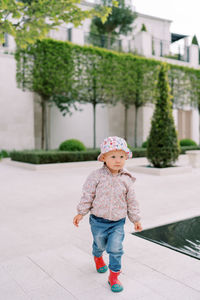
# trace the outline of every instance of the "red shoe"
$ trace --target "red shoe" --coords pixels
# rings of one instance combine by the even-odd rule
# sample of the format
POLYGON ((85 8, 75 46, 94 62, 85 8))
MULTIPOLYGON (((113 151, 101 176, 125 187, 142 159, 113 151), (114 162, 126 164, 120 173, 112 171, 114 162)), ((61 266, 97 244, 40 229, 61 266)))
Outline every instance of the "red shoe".
POLYGON ((96 266, 96 268, 97 272, 101 273, 105 273, 108 269, 108 268, 104 261, 102 256, 100 257, 95 257, 94 255, 94 259, 96 266))
POLYGON ((120 271, 118 272, 114 272, 110 270, 110 275, 108 279, 108 282, 111 287, 111 290, 114 292, 121 292, 123 289, 123 287, 121 283, 118 279, 118 277, 120 273, 120 271))

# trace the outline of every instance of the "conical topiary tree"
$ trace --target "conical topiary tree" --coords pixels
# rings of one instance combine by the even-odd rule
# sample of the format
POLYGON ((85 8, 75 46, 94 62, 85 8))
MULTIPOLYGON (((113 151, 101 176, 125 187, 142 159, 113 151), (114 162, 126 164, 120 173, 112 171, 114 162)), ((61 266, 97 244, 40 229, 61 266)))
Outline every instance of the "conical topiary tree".
POLYGON ((192 44, 197 45, 198 45, 198 41, 196 35, 194 35, 192 39, 192 44))
POLYGON ((141 32, 142 31, 148 32, 147 31, 145 24, 143 23, 141 28, 141 32))
POLYGON ((168 82, 167 71, 167 64, 162 64, 159 72, 156 93, 156 105, 152 120, 150 133, 147 146, 147 157, 150 162, 154 167, 161 168, 168 167, 172 166, 177 159, 180 151, 179 148, 178 140, 174 122, 172 112, 172 105, 169 86, 168 82))

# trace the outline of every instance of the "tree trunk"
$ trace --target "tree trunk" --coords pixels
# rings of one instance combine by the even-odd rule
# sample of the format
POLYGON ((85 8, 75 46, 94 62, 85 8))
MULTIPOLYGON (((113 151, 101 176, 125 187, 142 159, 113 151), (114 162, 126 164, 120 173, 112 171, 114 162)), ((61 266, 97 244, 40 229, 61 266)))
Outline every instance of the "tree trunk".
POLYGON ((42 97, 41 104, 42 114, 42 118, 41 122, 42 120, 41 129, 41 149, 44 149, 45 136, 45 132, 44 127, 45 129, 44 123, 45 125, 45 101, 42 97))
POLYGON ((94 101, 93 106, 93 147, 95 150, 96 146, 96 104, 94 101))
POLYGON ((48 119, 49 119, 48 116, 48 103, 49 102, 45 101, 45 125, 44 123, 45 127, 45 150, 48 150, 49 148, 49 139, 48 132, 49 134, 48 126, 48 122, 49 124, 48 119))
POLYGON ((92 101, 93 105, 93 147, 95 150, 96 146, 96 104, 97 104, 96 100, 97 98, 96 93, 96 89, 97 85, 96 82, 96 78, 94 75, 93 80, 93 103, 92 101))
POLYGON ((126 104, 124 107, 124 138, 127 142, 128 131, 127 133, 128 129, 128 117, 127 119, 128 113, 128 107, 126 104))
POLYGON ((42 104, 41 102, 42 108, 42 125, 41 142, 41 147, 43 150, 45 150, 43 149, 48 150, 49 146, 48 135, 48 111, 47 107, 48 103, 46 98, 42 97, 42 104))
POLYGON ((137 147, 137 122, 138 110, 138 106, 135 106, 135 131, 134 142, 134 146, 137 147))
POLYGON ((200 106, 199 108, 199 147, 200 145, 200 106))

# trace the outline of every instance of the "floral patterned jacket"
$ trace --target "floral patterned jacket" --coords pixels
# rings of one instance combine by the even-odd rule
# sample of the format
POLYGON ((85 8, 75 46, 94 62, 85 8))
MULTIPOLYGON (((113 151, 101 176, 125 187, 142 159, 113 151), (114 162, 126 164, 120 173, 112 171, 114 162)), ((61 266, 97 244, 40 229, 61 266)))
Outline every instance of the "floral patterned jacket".
POLYGON ((80 202, 77 207, 78 214, 85 215, 90 211, 90 213, 96 216, 113 221, 116 221, 126 217, 128 215, 129 220, 134 223, 140 220, 139 207, 138 203, 135 198, 135 194, 133 185, 136 179, 132 175, 131 173, 124 169, 120 170, 120 171, 117 175, 113 175, 105 164, 103 167, 99 169, 92 172, 88 177, 85 182, 83 186, 83 191, 82 196, 80 202))

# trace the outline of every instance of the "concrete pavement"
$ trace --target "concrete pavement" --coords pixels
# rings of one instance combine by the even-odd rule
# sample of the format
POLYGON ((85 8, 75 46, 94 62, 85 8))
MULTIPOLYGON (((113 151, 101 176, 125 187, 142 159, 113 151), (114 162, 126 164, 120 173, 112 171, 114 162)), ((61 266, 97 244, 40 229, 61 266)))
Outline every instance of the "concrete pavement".
MULTIPOLYGON (((0 242, 0 300, 26 300, 30 299, 45 300, 66 300, 76 299, 85 300, 122 299, 131 300, 135 299, 154 300, 158 299, 187 300, 200 300, 200 261, 190 257, 129 234, 134 231, 132 224, 127 220, 125 228, 126 234, 124 245, 123 268, 120 278, 124 286, 124 291, 119 294, 112 293, 107 283, 107 274, 98 274, 95 270, 91 250, 92 239, 87 216, 81 222, 79 228, 75 228, 72 223, 73 217, 76 213, 76 206, 80 198, 82 185, 88 174, 102 165, 98 162, 75 163, 69 167, 38 171, 24 169, 8 165, 4 162, 0 162, 0 242)), ((142 223, 144 229, 199 215, 200 211, 200 169, 194 169, 189 173, 166 176, 158 176, 135 173, 137 180, 135 186, 136 194, 139 201, 142 213, 142 223)), ((138 165, 145 162, 145 159, 135 159, 133 164, 138 165)), ((187 161, 183 155, 180 160, 180 164, 187 165, 187 161)), ((109 257, 105 255, 105 259, 107 262, 109 257)), ((127 168, 131 167, 128 160, 127 168)))

